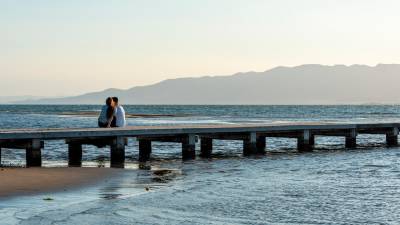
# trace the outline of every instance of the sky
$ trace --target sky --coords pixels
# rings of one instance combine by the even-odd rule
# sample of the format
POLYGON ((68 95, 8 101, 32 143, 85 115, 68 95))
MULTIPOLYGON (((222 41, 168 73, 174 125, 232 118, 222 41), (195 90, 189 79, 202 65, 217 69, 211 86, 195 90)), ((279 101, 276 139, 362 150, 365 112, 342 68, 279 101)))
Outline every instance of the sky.
POLYGON ((0 96, 32 95, 37 96, 65 96, 74 95, 111 88, 127 88, 151 84, 167 79, 212 75, 230 75, 238 72, 257 71, 264 71, 277 66, 294 66, 304 64, 346 65, 357 64, 375 65, 379 63, 400 63, 400 12, 400 1, 396 0, 132 0, 20 0, 0 0, 0 96))

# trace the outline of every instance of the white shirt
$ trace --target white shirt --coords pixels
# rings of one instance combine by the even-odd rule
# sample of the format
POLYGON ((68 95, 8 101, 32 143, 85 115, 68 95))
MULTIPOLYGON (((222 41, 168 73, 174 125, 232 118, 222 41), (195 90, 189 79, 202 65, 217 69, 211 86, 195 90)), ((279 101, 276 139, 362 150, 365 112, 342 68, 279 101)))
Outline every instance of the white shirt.
POLYGON ((116 115, 115 113, 116 119, 116 126, 119 127, 124 127, 126 126, 125 111, 123 107, 119 105, 116 108, 116 115))

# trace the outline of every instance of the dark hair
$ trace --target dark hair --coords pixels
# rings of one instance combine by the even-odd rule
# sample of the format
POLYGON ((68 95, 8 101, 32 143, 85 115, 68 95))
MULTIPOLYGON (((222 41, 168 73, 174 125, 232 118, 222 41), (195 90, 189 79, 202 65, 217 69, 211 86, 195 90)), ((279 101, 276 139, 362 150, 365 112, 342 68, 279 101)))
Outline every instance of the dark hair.
POLYGON ((112 97, 108 97, 106 100, 106 104, 107 106, 111 106, 111 104, 113 100, 113 98, 112 97))
POLYGON ((114 115, 114 107, 112 105, 113 99, 112 97, 108 97, 106 100, 106 105, 108 106, 107 111, 107 118, 109 119, 113 117, 114 115))
POLYGON ((109 119, 113 117, 114 115, 114 111, 115 107, 111 106, 108 106, 107 111, 107 118, 109 119))
POLYGON ((118 97, 112 97, 112 100, 116 103, 118 103, 118 99, 119 101, 118 97))

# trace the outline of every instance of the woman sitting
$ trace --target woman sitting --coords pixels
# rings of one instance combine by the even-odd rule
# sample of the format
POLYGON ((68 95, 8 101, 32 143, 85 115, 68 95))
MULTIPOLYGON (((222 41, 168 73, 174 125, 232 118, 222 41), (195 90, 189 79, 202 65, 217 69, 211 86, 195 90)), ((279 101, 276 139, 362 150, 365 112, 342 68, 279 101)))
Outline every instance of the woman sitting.
POLYGON ((109 96, 106 100, 106 105, 102 106, 101 112, 98 119, 98 126, 102 128, 105 128, 116 127, 116 117, 115 119, 116 109, 115 104, 112 98, 110 97, 109 96))

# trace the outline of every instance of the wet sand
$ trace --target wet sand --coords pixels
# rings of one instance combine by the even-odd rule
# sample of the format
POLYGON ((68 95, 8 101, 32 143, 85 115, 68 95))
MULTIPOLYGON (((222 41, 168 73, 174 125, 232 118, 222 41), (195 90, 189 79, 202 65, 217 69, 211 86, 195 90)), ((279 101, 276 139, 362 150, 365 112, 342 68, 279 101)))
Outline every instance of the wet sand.
POLYGON ((0 168, 0 197, 8 197, 22 195, 27 195, 39 193, 43 193, 53 191, 66 191, 86 185, 94 184, 95 183, 117 174, 121 170, 108 168, 0 168))

